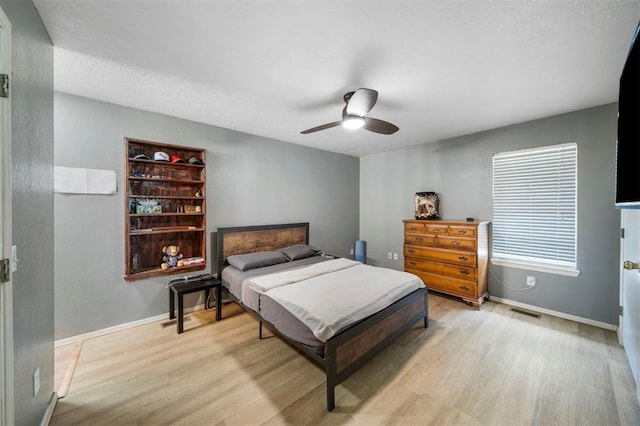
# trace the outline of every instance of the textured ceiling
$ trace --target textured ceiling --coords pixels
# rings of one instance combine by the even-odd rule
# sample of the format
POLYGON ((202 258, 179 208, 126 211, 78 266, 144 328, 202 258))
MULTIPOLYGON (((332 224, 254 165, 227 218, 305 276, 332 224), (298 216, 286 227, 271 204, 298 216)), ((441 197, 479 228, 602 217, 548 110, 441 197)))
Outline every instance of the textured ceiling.
POLYGON ((395 1, 202 1, 34 0, 54 45, 55 90, 353 156, 360 156, 448 138, 617 101, 618 78, 640 15, 640 0, 529 0, 493 1, 467 0, 395 1), (390 136, 339 127, 308 135, 299 134, 301 130, 340 119, 344 93, 363 87, 377 89, 379 100, 369 115, 397 124, 401 130, 390 136))

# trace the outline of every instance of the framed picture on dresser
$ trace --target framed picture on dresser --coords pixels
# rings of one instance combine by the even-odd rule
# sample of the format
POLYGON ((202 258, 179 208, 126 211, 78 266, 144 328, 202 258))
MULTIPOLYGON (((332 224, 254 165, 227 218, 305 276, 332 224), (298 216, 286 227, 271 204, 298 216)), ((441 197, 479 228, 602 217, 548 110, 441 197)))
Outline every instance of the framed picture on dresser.
POLYGON ((433 192, 417 192, 415 195, 415 220, 428 220, 439 219, 439 197, 437 193, 433 192))

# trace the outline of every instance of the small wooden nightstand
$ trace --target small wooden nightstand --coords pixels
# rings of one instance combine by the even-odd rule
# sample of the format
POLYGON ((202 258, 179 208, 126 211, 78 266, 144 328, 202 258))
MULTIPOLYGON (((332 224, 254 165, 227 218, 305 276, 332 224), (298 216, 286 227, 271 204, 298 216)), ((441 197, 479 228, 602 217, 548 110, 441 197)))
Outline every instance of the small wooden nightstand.
POLYGON ((184 331, 183 323, 184 319, 184 310, 183 295, 201 291, 205 291, 205 308, 208 309, 208 300, 210 295, 211 289, 216 289, 216 321, 221 321, 221 300, 222 286, 220 281, 216 278, 212 276, 208 276, 200 278, 183 280, 170 282, 169 287, 169 319, 176 319, 175 304, 175 299, 178 298, 177 321, 177 333, 180 334, 184 331))

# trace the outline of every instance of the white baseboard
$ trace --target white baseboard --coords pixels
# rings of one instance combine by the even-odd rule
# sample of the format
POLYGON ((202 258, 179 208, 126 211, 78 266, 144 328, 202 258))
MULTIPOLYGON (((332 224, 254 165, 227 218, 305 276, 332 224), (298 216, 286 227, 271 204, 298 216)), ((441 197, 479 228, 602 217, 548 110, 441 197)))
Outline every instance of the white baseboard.
POLYGON ((617 331, 618 327, 617 325, 596 321, 590 319, 559 312, 522 303, 519 302, 490 295, 489 300, 529 310, 534 312, 554 316, 565 319, 613 331, 617 331))
MULTIPOLYGON (((617 332, 619 327, 614 324, 610 324, 547 309, 491 295, 489 299, 493 301, 525 309, 531 311, 553 316, 617 332)), ((112 333, 163 320, 168 319, 168 313, 164 313, 156 316, 118 325, 87 333, 62 339, 55 341, 55 348, 68 344, 112 333)), ((185 308, 185 314, 199 310, 204 309, 204 305, 200 304, 190 308, 185 308)))
MULTIPOLYGON (((58 340, 54 342, 55 348, 80 341, 89 339, 132 328, 163 320, 168 320, 169 312, 155 316, 114 326, 102 329, 58 340)), ((185 308, 184 312, 185 314, 199 310, 204 309, 204 303, 190 308, 185 308)))
POLYGON ((50 422, 52 417, 58 400, 58 396, 55 390, 52 394, 51 398, 48 405, 43 417, 41 424, 41 426, 48 426, 50 422))

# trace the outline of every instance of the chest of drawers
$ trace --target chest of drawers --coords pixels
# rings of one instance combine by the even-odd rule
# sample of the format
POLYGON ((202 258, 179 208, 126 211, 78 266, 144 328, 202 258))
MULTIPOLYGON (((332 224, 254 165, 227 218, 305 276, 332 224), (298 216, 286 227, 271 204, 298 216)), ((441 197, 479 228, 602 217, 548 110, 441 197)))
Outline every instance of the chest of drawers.
POLYGON ((488 295, 487 278, 488 246, 488 222, 447 221, 443 220, 404 220, 404 270, 420 277, 430 290, 460 297, 466 302, 478 309, 488 295))

